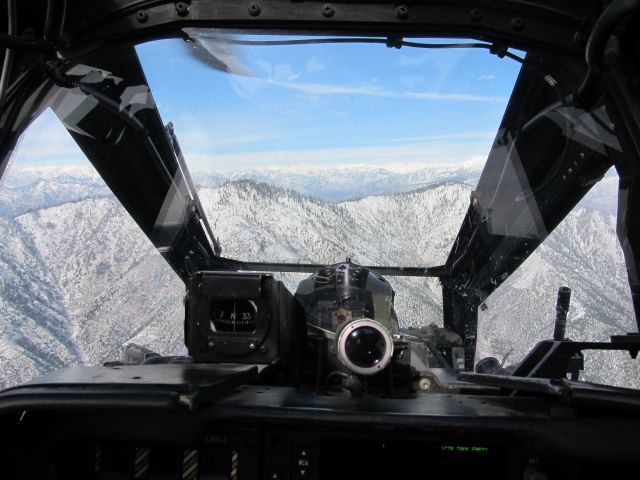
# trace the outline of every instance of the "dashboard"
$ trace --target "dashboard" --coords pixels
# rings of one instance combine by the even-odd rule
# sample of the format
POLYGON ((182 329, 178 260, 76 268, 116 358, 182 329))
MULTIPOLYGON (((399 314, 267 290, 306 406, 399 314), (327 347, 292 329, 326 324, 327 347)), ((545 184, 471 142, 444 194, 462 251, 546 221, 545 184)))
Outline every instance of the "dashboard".
POLYGON ((624 478, 638 467, 637 433, 640 422, 636 415, 598 409, 583 410, 549 398, 425 393, 409 399, 361 398, 304 394, 294 388, 243 384, 247 367, 159 365, 117 370, 122 382, 115 383, 108 368, 69 369, 42 381, 3 391, 0 395, 0 424, 3 434, 1 459, 6 470, 15 474, 3 478, 74 479, 246 479, 279 480, 425 478, 485 478, 508 479, 581 478, 624 478), (197 372, 205 373, 214 389, 198 387, 197 372), (191 377, 191 383, 171 383, 172 376, 191 377), (94 384, 72 382, 82 375, 94 378, 94 384), (164 371, 165 383, 152 382, 153 375, 164 371), (224 369, 226 382, 210 381, 224 369), (149 369, 148 375, 139 375, 143 369, 149 369))

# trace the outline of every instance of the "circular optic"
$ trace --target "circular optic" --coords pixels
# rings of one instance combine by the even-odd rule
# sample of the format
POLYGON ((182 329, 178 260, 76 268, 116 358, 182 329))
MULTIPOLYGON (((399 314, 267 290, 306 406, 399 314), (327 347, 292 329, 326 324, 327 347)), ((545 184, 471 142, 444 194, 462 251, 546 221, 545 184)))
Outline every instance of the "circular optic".
POLYGON ((379 323, 366 317, 347 323, 338 334, 337 341, 337 350, 340 361, 353 372, 364 375, 372 375, 382 370, 389 364, 393 351, 393 341, 390 333, 379 323))
POLYGON ((365 368, 373 367, 379 364, 384 357, 386 349, 385 339, 378 330, 367 326, 363 326, 353 330, 349 333, 346 339, 345 348, 346 355, 355 365, 365 368))

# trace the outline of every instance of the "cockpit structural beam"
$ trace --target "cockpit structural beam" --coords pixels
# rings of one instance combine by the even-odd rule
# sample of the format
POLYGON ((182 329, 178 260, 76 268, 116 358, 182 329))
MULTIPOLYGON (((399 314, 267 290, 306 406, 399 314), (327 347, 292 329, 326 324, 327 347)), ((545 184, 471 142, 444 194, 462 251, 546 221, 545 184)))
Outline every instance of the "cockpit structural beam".
MULTIPOLYGON (((607 72, 604 78, 608 86, 608 93, 611 98, 610 109, 615 128, 619 130, 618 137, 621 143, 623 154, 617 156, 615 165, 619 179, 617 223, 617 234, 625 259, 637 327, 640 332, 640 225, 637 220, 640 215, 640 105, 637 94, 633 94, 630 90, 630 85, 625 81, 618 68, 607 72)), ((636 68, 634 75, 636 79, 640 79, 640 73, 636 68)), ((620 68, 633 68, 629 63, 620 68)))
POLYGON ((606 101, 602 99, 602 89, 596 88, 596 100, 590 104, 580 104, 570 99, 559 101, 557 92, 546 83, 550 77, 568 92, 577 91, 587 71, 582 63, 572 64, 563 59, 529 53, 519 76, 490 153, 475 190, 471 193, 469 207, 445 265, 448 282, 443 282, 444 325, 462 336, 467 347, 465 358, 472 359, 478 308, 537 248, 613 165, 614 157, 609 146, 618 142, 607 130, 609 121, 606 101))

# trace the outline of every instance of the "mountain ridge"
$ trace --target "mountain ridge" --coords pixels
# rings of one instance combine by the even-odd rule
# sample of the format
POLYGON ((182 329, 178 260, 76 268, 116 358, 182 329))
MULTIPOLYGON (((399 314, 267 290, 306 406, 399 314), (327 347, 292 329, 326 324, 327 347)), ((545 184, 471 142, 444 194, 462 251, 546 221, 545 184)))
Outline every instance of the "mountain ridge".
MULTIPOLYGON (((22 213, 0 212, 0 234, 10 239, 0 257, 0 280, 2 328, 0 359, 4 365, 12 364, 6 386, 63 365, 101 362, 120 357, 123 343, 137 342, 167 354, 182 350, 183 286, 121 206, 108 194, 75 198, 73 181, 70 193, 40 198, 41 208, 22 213), (24 293, 15 300, 11 292, 24 293)), ((216 187, 201 187, 199 192, 207 216, 227 255, 247 261, 334 263, 349 256, 360 263, 411 266, 432 266, 444 263, 467 208, 472 185, 447 181, 412 191, 331 202, 279 186, 243 179, 229 180, 216 187)), ((615 234, 615 217, 598 209, 576 208, 531 257, 487 300, 488 310, 480 313, 478 336, 478 356, 501 356, 510 351, 518 359, 540 339, 551 336, 557 287, 568 283, 574 290, 568 333, 574 339, 606 339, 607 335, 633 330, 633 316, 622 255, 615 234)), ((396 290, 396 309, 403 326, 441 323, 442 296, 437 278, 388 278, 396 290)), ((637 376, 637 364, 616 363, 609 369, 619 380, 637 376)), ((305 275, 285 274, 279 276, 291 291, 305 275)), ((20 196, 7 199, 20 212, 20 196)), ((608 374, 598 367, 599 378, 608 374)), ((17 193, 4 189, 3 194, 17 193)))

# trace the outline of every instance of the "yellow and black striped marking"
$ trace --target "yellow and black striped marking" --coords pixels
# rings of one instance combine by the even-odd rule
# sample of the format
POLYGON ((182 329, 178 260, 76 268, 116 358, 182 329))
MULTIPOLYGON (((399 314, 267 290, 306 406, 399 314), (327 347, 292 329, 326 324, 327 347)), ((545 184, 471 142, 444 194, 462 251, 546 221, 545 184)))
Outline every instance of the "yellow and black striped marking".
POLYGON ((135 449, 135 456, 133 472, 133 479, 145 479, 149 477, 150 457, 150 449, 148 448, 140 447, 135 449))
POLYGON ((198 450, 185 450, 183 456, 182 479, 185 480, 197 480, 198 476, 198 450))
POLYGON ((232 451, 231 460, 231 465, 230 480, 238 480, 238 472, 239 460, 239 456, 237 451, 232 451))

